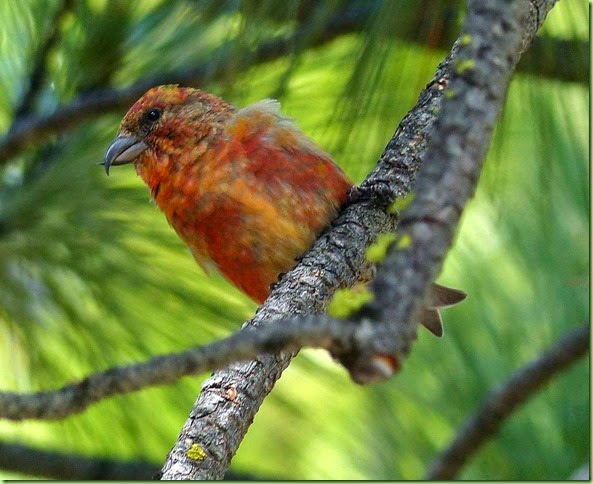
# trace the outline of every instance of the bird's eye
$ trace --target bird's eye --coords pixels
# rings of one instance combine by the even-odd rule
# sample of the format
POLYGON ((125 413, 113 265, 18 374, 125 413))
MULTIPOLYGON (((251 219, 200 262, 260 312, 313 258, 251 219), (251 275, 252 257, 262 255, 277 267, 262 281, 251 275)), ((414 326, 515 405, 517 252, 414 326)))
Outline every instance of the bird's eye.
POLYGON ((161 110, 157 108, 153 108, 146 112, 145 117, 146 120, 150 122, 155 122, 160 118, 162 114, 161 110))

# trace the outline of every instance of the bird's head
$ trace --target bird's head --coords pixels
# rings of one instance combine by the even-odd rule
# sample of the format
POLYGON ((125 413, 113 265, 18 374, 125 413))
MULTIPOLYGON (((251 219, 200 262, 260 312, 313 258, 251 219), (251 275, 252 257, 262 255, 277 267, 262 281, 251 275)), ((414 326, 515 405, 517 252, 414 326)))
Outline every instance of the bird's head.
POLYGON ((120 125, 115 139, 109 147, 105 155, 104 166, 108 175, 111 166, 132 163, 139 165, 151 159, 157 160, 165 155, 176 158, 184 151, 189 141, 195 146, 202 139, 221 131, 221 126, 236 111, 233 107, 218 97, 193 88, 180 87, 176 85, 166 85, 155 87, 146 92, 127 112, 120 125))

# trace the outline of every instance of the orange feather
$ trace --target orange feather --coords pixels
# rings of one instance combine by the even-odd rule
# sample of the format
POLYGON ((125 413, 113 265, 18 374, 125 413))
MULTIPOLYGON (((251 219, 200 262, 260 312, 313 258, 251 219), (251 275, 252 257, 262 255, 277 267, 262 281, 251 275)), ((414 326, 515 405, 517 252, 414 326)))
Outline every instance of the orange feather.
POLYGON ((327 224, 335 217, 340 206, 345 200, 352 184, 339 167, 288 119, 279 113, 277 102, 268 100, 238 110, 215 96, 194 89, 171 86, 161 86, 150 90, 132 107, 121 123, 119 135, 141 137, 148 147, 134 162, 138 173, 150 188, 152 196, 171 224, 202 266, 214 264, 223 275, 256 301, 261 302, 268 296, 270 285, 283 273, 295 265, 296 257, 304 253, 327 224), (152 125, 146 122, 145 113, 152 109, 161 110, 160 118, 152 125))
MULTIPOLYGON (((346 199, 352 183, 331 158, 300 131, 292 121, 279 113, 279 102, 265 100, 239 110, 216 96, 194 89, 169 85, 152 88, 133 105, 123 119, 116 139, 107 151, 105 165, 107 172, 112 165, 133 163, 139 175, 149 187, 153 199, 202 267, 214 266, 230 281, 257 302, 263 302, 279 275, 295 266, 297 257, 306 251, 324 228, 331 222, 346 199)), ((423 323, 438 336, 442 334, 441 320, 436 308, 456 303, 465 298, 465 293, 435 285, 429 306, 424 312, 423 323)))

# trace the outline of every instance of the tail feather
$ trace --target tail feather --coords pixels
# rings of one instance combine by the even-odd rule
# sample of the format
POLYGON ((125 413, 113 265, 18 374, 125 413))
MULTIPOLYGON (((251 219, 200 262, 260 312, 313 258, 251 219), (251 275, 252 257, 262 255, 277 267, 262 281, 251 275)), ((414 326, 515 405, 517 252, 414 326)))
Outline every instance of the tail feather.
POLYGON ((421 316, 420 322, 433 334, 438 337, 442 337, 444 333, 443 327, 442 320, 439 313, 437 309, 424 309, 421 316))
POLYGON ((429 301, 430 308, 437 308, 448 307, 456 304, 462 301, 467 297, 467 293, 463 291, 447 287, 434 283, 432 289, 429 301))
POLYGON ((427 308, 423 310, 420 321, 428 330, 438 337, 442 337, 444 333, 442 322, 438 309, 454 305, 464 300, 468 295, 463 291, 446 287, 435 283, 432 287, 427 308))

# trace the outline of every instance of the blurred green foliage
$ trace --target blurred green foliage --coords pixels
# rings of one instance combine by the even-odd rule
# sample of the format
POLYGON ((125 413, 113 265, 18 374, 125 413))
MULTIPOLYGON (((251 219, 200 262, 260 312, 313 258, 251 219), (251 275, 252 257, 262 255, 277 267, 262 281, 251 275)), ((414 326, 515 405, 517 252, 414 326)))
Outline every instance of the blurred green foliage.
MULTIPOLYGON (((256 476, 301 479, 419 479, 433 456, 449 442, 458 426, 491 388, 504 382, 515 369, 536 357, 570 329, 589 320, 589 94, 587 85, 534 75, 516 75, 475 197, 469 204, 441 280, 470 293, 467 302, 445 312, 446 336, 440 341, 423 331, 401 374, 384 384, 358 388, 323 352, 302 351, 265 402, 233 462, 232 469, 256 476)), ((444 38, 454 40, 463 15, 463 2, 409 2, 194 0, 72 0, 6 0, 0 3, 0 130, 7 133, 26 95, 34 96, 30 116, 47 114, 83 93, 106 87, 124 87, 144 77, 185 69, 204 61, 212 74, 202 87, 242 106, 265 97, 277 97, 306 133, 326 148, 357 182, 372 169, 402 116, 409 110, 446 51, 432 48, 444 38), (345 8, 370 12, 359 29, 319 42, 327 21, 345 8), (254 53, 260 43, 293 37, 290 51, 272 61, 259 64, 254 53), (56 21, 60 32, 44 61, 39 89, 29 89, 38 53, 56 21)), ((211 341, 235 329, 254 312, 255 306, 219 276, 206 277, 148 198, 148 192, 130 167, 115 169, 109 179, 98 165, 125 110, 100 116, 30 146, 0 168, 0 388, 24 392, 51 389, 98 370, 211 341)), ((186 378, 174 385, 104 401, 81 414, 59 422, 0 422, 0 440, 66 452, 123 459, 143 458, 160 464, 172 445, 200 387, 201 378, 186 378)), ((511 418, 460 475, 468 479, 564 479, 585 462, 590 454, 588 361, 583 361, 557 378, 511 418)), ((587 41, 587 3, 567 0, 555 6, 542 30, 552 50, 555 40, 587 41)))

